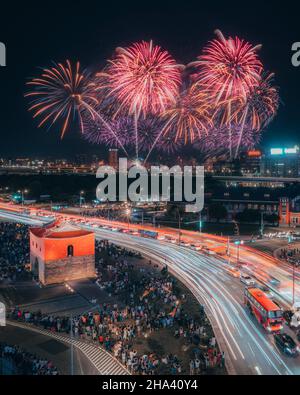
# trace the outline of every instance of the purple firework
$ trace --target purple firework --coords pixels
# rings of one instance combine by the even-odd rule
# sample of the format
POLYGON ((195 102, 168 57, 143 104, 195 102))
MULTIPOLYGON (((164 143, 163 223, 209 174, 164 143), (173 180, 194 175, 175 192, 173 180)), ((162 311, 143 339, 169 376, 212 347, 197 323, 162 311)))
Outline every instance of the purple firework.
POLYGON ((132 144, 133 134, 133 127, 132 123, 126 118, 121 118, 110 122, 109 123, 110 128, 108 128, 103 124, 99 122, 95 122, 95 120, 89 119, 83 137, 90 142, 94 144, 104 144, 112 148, 119 148, 123 145, 124 146, 129 146, 132 144), (113 134, 111 130, 113 130, 113 134))
POLYGON ((162 137, 161 135, 161 137, 157 146, 158 150, 164 152, 168 154, 173 154, 180 151, 184 146, 184 142, 181 138, 176 140, 176 134, 174 133, 170 133, 162 137))
MULTIPOLYGON (((212 156, 217 156, 221 155, 228 154, 229 148, 228 129, 225 127, 218 128, 212 129, 206 139, 201 141, 194 144, 194 147, 207 155, 212 156)), ((239 148, 239 152, 240 151, 250 150, 256 147, 259 143, 261 139, 261 133, 253 131, 251 127, 245 127, 242 142, 239 148)), ((232 138, 231 142, 231 146, 233 149, 237 148, 239 144, 240 130, 239 124, 231 127, 232 138)))
POLYGON ((139 120, 138 129, 139 133, 138 134, 138 141, 139 147, 142 152, 146 152, 146 153, 153 148, 155 148, 154 145, 157 147, 157 145, 155 144, 161 128, 161 122, 160 122, 154 117, 147 117, 147 118, 139 120))

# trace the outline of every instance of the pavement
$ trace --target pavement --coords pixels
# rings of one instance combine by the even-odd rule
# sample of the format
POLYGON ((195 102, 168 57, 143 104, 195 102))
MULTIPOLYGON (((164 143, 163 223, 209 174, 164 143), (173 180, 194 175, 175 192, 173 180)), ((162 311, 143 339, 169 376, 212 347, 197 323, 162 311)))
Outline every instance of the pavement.
POLYGON ((40 355, 52 361, 62 374, 83 374, 112 375, 127 375, 131 373, 116 359, 109 353, 98 346, 91 343, 75 339, 67 335, 53 332, 31 325, 10 320, 7 320, 7 327, 1 328, 1 341, 6 341, 11 344, 18 344, 31 352, 35 352, 40 355), (73 359, 73 369, 72 367, 71 348, 76 354, 73 359))

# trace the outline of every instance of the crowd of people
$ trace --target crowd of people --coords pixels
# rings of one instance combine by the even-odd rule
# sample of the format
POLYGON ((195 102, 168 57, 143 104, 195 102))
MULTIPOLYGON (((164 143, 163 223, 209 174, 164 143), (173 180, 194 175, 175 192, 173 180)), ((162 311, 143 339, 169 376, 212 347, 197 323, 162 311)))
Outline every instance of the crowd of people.
MULTIPOLYGON (((97 343, 117 358, 132 372, 136 374, 154 374, 159 373, 178 374, 184 373, 199 374, 210 368, 224 369, 224 355, 220 352, 203 308, 200 311, 200 317, 197 321, 185 311, 185 303, 186 295, 180 294, 176 291, 175 280, 166 272, 164 276, 156 270, 148 271, 141 266, 138 270, 128 258, 133 256, 139 258, 138 254, 105 242, 96 242, 96 259, 98 271, 97 285, 110 294, 119 297, 120 302, 106 303, 97 306, 95 310, 75 317, 59 316, 44 314, 37 312, 22 311, 17 307, 12 313, 12 318, 41 326, 46 329, 57 332, 71 333, 76 338, 97 343), (159 348, 153 347, 150 352, 137 351, 138 339, 150 339, 152 335, 163 329, 168 329, 175 342, 180 341, 192 350, 191 355, 190 366, 184 364, 176 354, 169 353, 163 354, 159 348)), ((149 265, 152 270, 153 266, 150 261, 149 265)))
POLYGON ((120 209, 107 208, 103 209, 99 209, 87 210, 81 211, 81 214, 86 217, 96 217, 109 220, 123 220, 127 218, 124 209, 120 209))
MULTIPOLYGON (((40 326, 51 331, 67 333, 79 338, 99 344, 122 362, 131 372, 139 374, 154 374, 158 373, 175 374, 187 373, 200 374, 210 368, 224 369, 224 356, 218 349, 212 329, 202 308, 196 320, 186 307, 186 297, 176 285, 176 280, 169 275, 166 266, 160 273, 158 266, 149 261, 148 265, 135 263, 142 258, 140 254, 102 241, 96 241, 96 258, 97 284, 113 302, 98 304, 91 312, 72 317, 52 315, 15 308, 11 313, 11 318, 40 326), (156 334, 165 332, 177 343, 189 350, 190 362, 184 361, 172 350, 161 347, 154 342, 150 347, 139 347, 140 341, 148 342, 156 334)), ((7 279, 14 281, 29 275, 25 265, 29 262, 29 238, 27 226, 13 223, 0 223, 0 280, 7 279)), ((48 362, 43 365, 40 359, 34 358, 34 364, 37 374, 47 374, 48 362)), ((22 351, 21 353, 28 362, 30 355, 22 351)), ((20 352, 11 352, 13 358, 20 352)))
POLYGON ((0 358, 2 370, 4 370, 4 366, 9 367, 8 372, 4 372, 7 374, 37 375, 58 375, 58 371, 56 367, 49 360, 41 358, 24 350, 20 347, 16 345, 11 345, 4 343, 0 343, 0 358))
POLYGON ((26 265, 29 261, 29 237, 28 226, 16 223, 0 222, 0 281, 5 279, 9 280, 16 281, 29 275, 26 269, 26 265))

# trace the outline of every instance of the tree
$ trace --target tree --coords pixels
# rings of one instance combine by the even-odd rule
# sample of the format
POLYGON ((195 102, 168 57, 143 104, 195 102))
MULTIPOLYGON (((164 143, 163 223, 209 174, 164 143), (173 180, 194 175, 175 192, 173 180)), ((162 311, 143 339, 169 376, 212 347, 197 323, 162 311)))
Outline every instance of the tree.
POLYGON ((246 209, 242 212, 237 214, 236 217, 237 221, 245 223, 256 223, 260 222, 261 218, 261 213, 259 210, 251 209, 246 209))
POLYGON ((264 217, 264 221, 272 224, 273 225, 279 226, 277 225, 279 225, 280 217, 277 213, 272 213, 270 214, 265 214, 264 217))
POLYGON ((213 219, 215 219, 219 222, 220 220, 228 218, 227 217, 227 211, 226 207, 219 203, 213 203, 211 204, 210 204, 208 209, 209 217, 213 219))

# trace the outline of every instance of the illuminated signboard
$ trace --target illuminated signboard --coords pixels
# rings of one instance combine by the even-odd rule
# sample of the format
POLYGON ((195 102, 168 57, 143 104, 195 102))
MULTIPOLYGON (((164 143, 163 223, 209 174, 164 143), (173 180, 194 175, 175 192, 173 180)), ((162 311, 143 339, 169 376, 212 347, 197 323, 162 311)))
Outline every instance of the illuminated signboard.
POLYGON ((292 148, 272 148, 271 151, 271 155, 275 155, 292 154, 297 154, 299 152, 299 148, 300 147, 296 146, 292 148))
POLYGON ((254 151, 249 151, 248 153, 248 157, 251 157, 258 158, 262 156, 262 152, 258 150, 252 150, 254 151))
POLYGON ((285 154, 297 154, 299 152, 299 148, 300 147, 296 146, 293 148, 285 148, 284 151, 285 154))
POLYGON ((271 151, 271 155, 282 155, 283 153, 283 148, 272 148, 271 151))

